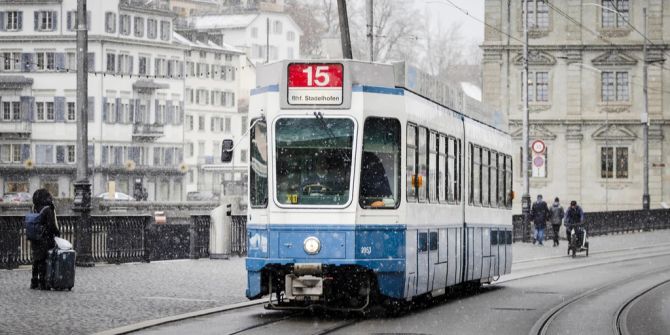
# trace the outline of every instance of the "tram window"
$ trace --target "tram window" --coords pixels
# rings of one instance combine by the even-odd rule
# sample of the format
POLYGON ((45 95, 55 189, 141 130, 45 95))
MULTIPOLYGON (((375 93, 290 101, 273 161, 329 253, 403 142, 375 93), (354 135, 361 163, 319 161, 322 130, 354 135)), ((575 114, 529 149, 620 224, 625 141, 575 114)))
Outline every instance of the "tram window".
POLYGON ((490 236, 490 244, 493 245, 497 245, 498 243, 498 235, 499 231, 495 230, 492 230, 490 236))
POLYGON ((406 165, 406 186, 407 198, 408 202, 413 202, 417 200, 417 189, 414 185, 420 181, 415 177, 417 176, 416 165, 417 142, 416 144, 417 137, 416 135, 417 129, 415 125, 408 124, 407 129, 407 142, 406 165))
POLYGON ((474 205, 482 205, 481 197, 482 183, 481 185, 482 178, 481 173, 482 167, 481 163, 482 151, 480 147, 470 144, 472 154, 471 185, 471 203, 474 205))
POLYGON ((424 252, 428 251, 428 242, 427 233, 423 232, 419 233, 418 234, 418 252, 424 252))
POLYGON ((454 170, 455 176, 454 198, 458 204, 463 200, 462 196, 463 174, 462 170, 464 165, 463 164, 463 149, 461 145, 461 139, 455 141, 455 166, 454 170))
POLYGON ((497 161, 498 153, 494 152, 490 152, 490 180, 491 178, 490 187, 490 199, 491 207, 496 208, 498 207, 498 180, 497 182, 498 174, 498 168, 497 161))
POLYGON ((489 159, 490 155, 490 151, 487 149, 482 149, 482 177, 481 181, 482 185, 482 205, 488 207, 490 204, 489 198, 490 180, 489 176, 490 166, 490 161, 489 159))
POLYGON ((432 204, 437 202, 437 159, 436 161, 437 153, 436 148, 437 144, 437 140, 436 133, 430 130, 429 137, 429 141, 428 148, 429 146, 428 164, 429 168, 427 177, 428 179, 428 186, 429 200, 432 204))
POLYGON ((510 244, 511 245, 513 241, 512 240, 512 231, 508 230, 506 230, 505 233, 506 240, 506 244, 510 244))
POLYGON ((266 123, 262 121, 258 121, 250 130, 250 173, 249 177, 250 183, 250 201, 252 208, 262 208, 267 207, 268 193, 268 169, 267 160, 268 156, 267 133, 267 128, 266 123))
POLYGON ((352 156, 354 136, 354 123, 351 119, 343 118, 326 118, 320 119, 312 118, 282 118, 276 121, 275 125, 276 143, 276 200, 283 205, 315 205, 342 206, 347 204, 350 199, 352 156))
POLYGON ((429 250, 431 251, 438 250, 438 232, 434 232, 432 230, 429 234, 429 250))
POLYGON ((512 201, 511 192, 513 191, 512 186, 512 167, 513 169, 512 161, 512 157, 508 155, 506 157, 505 172, 506 176, 505 181, 506 185, 505 190, 506 207, 508 208, 512 208, 512 201))
POLYGON ((361 167, 360 184, 360 206, 364 208, 398 208, 401 178, 400 127, 400 123, 397 119, 383 118, 369 118, 365 121, 363 139, 363 159, 361 167))
POLYGON ((438 145, 438 159, 437 163, 438 169, 438 196, 439 202, 443 203, 447 201, 446 193, 448 186, 448 179, 449 169, 446 158, 447 140, 446 136, 440 135, 438 145))
POLYGON ((498 174, 498 182, 497 180, 498 188, 497 198, 498 200, 498 207, 506 207, 505 192, 505 182, 504 155, 502 154, 497 154, 498 174))
POLYGON ((448 153, 447 164, 449 173, 448 174, 448 186, 447 190, 448 196, 448 201, 453 203, 456 199, 457 187, 457 179, 456 152, 456 140, 450 137, 448 140, 447 155, 448 153))
POLYGON ((419 180, 423 180, 423 183, 419 182, 417 186, 418 188, 419 202, 424 202, 426 199, 427 193, 426 195, 427 169, 427 157, 428 159, 427 150, 427 137, 428 135, 426 127, 419 127, 418 140, 419 145, 418 146, 419 155, 418 156, 418 173, 417 173, 419 180))

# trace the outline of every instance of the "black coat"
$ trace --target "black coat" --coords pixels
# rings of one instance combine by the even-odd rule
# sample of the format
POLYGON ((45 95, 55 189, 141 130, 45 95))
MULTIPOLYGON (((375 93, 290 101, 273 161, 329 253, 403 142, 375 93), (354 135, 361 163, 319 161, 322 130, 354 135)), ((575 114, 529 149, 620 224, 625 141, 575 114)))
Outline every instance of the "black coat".
POLYGON ((31 241, 31 248, 33 252, 33 257, 37 260, 46 259, 49 250, 57 246, 53 237, 60 236, 60 231, 56 224, 55 215, 53 207, 48 205, 45 205, 35 210, 39 213, 43 208, 42 217, 42 223, 44 226, 44 232, 40 241, 31 241))
POLYGON ((546 228, 546 223, 551 214, 548 207, 547 203, 543 201, 538 201, 533 204, 531 211, 531 218, 537 228, 546 228))

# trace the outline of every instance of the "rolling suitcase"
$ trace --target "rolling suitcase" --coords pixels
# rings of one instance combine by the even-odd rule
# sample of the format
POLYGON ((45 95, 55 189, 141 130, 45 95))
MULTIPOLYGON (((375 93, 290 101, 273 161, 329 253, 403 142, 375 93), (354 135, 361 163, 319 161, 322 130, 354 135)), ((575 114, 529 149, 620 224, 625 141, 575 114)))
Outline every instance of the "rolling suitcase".
POLYGON ((75 260, 76 254, 74 250, 70 249, 62 249, 57 247, 49 251, 47 262, 47 287, 57 290, 72 289, 74 285, 75 275, 75 260))

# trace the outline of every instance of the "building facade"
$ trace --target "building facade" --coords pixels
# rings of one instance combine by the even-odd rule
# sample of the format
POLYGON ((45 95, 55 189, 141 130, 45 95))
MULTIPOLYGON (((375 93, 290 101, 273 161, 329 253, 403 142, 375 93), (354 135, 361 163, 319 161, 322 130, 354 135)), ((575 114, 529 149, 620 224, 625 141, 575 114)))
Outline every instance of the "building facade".
MULTIPOLYGON (((563 204, 575 199, 588 211, 642 208, 644 156, 643 126, 645 103, 643 88, 644 76, 644 7, 647 12, 648 107, 649 187, 651 209, 670 203, 670 164, 665 163, 670 152, 670 139, 665 137, 670 119, 670 95, 664 83, 670 82, 670 68, 660 60, 666 59, 670 38, 670 0, 608 0, 598 1, 584 0, 547 2, 529 0, 529 99, 530 141, 544 141, 544 150, 531 150, 530 188, 532 200, 538 194, 543 194, 546 200, 561 197, 563 204)), ((510 132, 519 148, 516 161, 514 189, 519 200, 522 192, 521 154, 522 120, 523 22, 522 0, 485 0, 485 21, 491 27, 486 27, 483 47, 483 101, 508 111, 510 132)), ((516 200, 514 209, 520 213, 520 201, 516 200)), ((543 149, 539 143, 535 149, 543 149)))
POLYGON ((186 177, 186 192, 209 192, 220 196, 222 184, 228 194, 242 195, 246 193, 248 142, 243 136, 248 128, 247 110, 239 107, 240 95, 240 86, 239 73, 246 59, 244 53, 226 44, 219 45, 209 40, 207 35, 199 35, 200 39, 189 40, 175 32, 175 41, 189 48, 185 53, 186 74, 185 87, 185 112, 184 135, 185 160, 188 170, 186 177), (233 139, 237 145, 232 163, 220 163, 222 139, 233 139))
POLYGON ((194 33, 207 33, 223 42, 243 51, 254 64, 270 62, 285 59, 300 59, 300 38, 303 33, 301 29, 297 24, 288 14, 278 11, 255 11, 236 14, 209 15, 189 17, 186 23, 177 29, 186 35, 194 33))
POLYGON ((221 0, 170 0, 170 7, 178 16, 184 17, 194 15, 200 15, 206 13, 214 13, 218 12, 221 8, 221 0))
MULTIPOLYGON (((150 200, 182 200, 184 196, 184 176, 187 170, 183 155, 184 143, 184 56, 188 48, 173 41, 173 14, 165 1, 114 0, 93 3, 88 8, 89 51, 88 106, 89 166, 94 195, 106 192, 113 184, 116 191, 132 195, 134 182, 140 178, 150 200)), ((75 27, 77 0, 54 0, 35 2, 0 1, 0 54, 3 60, 0 76, 0 192, 30 192, 45 186, 57 197, 72 197, 76 167, 76 32, 75 27)))

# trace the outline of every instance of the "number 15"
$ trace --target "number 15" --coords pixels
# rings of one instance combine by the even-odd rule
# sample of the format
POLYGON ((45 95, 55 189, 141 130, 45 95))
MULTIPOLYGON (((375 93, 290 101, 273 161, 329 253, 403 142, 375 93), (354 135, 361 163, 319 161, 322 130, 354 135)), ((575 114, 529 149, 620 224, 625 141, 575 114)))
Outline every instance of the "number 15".
POLYGON ((305 68, 302 72, 307 74, 307 86, 314 86, 314 84, 317 86, 324 86, 328 85, 330 80, 330 76, 328 72, 328 66, 316 66, 316 70, 314 76, 317 79, 313 80, 312 70, 312 66, 305 68))

